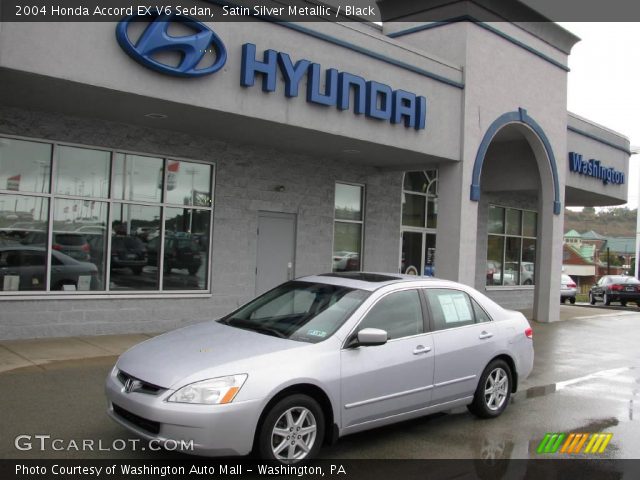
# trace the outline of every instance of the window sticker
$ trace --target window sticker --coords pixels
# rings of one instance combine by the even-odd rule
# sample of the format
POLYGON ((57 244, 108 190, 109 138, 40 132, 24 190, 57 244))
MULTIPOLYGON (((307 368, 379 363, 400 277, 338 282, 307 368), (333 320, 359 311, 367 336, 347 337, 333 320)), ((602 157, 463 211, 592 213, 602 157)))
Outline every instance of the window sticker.
POLYGON ((5 275, 4 278, 3 290, 6 291, 18 291, 19 289, 19 283, 20 277, 17 275, 5 275))
POLYGON ((322 338, 326 337, 327 333, 325 331, 319 330, 309 330, 308 329, 307 334, 311 336, 322 337, 322 338))
POLYGON ((80 275, 78 278, 78 291, 90 291, 91 277, 90 275, 80 275))
POLYGON ((460 293, 454 293, 452 294, 447 294, 439 295, 438 298, 444 317, 446 323, 458 323, 472 321, 472 316, 464 294, 460 293))

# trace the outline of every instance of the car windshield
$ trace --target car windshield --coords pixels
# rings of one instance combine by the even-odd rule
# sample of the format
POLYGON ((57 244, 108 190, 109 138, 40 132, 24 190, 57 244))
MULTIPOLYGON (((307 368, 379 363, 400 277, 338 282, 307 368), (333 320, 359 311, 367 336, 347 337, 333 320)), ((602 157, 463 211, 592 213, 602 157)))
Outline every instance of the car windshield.
POLYGON ((290 281, 266 293, 219 321, 228 325, 282 338, 313 343, 317 343, 331 336, 370 294, 370 292, 346 287, 319 283, 290 281))

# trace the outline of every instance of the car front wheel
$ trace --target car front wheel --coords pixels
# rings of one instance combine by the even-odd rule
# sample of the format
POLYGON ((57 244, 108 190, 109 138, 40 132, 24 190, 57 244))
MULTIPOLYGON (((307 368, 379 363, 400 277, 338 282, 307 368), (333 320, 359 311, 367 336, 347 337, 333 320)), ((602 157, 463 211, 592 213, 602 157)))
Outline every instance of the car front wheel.
POLYGON ((594 296, 590 291, 589 293, 589 302, 591 305, 595 305, 596 303, 596 301, 594 296))
POLYGON ((510 400, 511 390, 512 373, 510 367, 504 360, 496 359, 487 366, 482 374, 472 402, 468 407, 471 412, 477 416, 483 418, 493 418, 499 416, 506 408, 510 400))
POLYGON ((608 294, 606 293, 604 293, 603 296, 603 301, 605 305, 609 306, 611 304, 611 300, 608 294))
POLYGON ((258 448, 261 458, 277 461, 284 464, 292 464, 315 457, 321 448, 324 436, 324 414, 319 404, 311 397, 301 394, 296 394, 280 400, 267 414, 260 428, 258 440, 258 448))

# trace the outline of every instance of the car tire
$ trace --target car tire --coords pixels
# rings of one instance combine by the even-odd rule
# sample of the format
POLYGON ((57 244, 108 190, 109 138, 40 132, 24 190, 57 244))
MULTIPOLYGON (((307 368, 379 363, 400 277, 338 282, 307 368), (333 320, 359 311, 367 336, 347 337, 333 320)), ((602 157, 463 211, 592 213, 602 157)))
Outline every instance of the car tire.
POLYGON ((622 307, 626 307, 627 305, 627 301, 625 300, 623 300, 620 302, 622 307))
POLYGON ((508 364, 503 359, 495 359, 485 369, 482 374, 475 393, 473 401, 468 407, 469 411, 480 418, 494 418, 500 415, 507 407, 510 400, 512 381, 512 373, 508 364), (494 386, 497 381, 499 385, 498 392, 494 386))
POLYGON ((570 300, 570 304, 574 305, 576 302, 576 298, 574 297, 570 297, 569 302, 570 300))
POLYGON ((596 301, 594 296, 591 291, 590 293, 589 291, 589 302, 591 305, 595 305, 596 303, 596 301))
POLYGON ((530 279, 526 279, 528 280, 525 280, 523 284, 529 286, 533 284, 532 280, 530 279))
POLYGON ((270 409, 259 427, 259 433, 257 439, 257 451, 261 458, 275 461, 285 464, 293 464, 313 458, 317 455, 323 443, 325 430, 325 421, 322 409, 314 399, 306 395, 296 394, 283 398, 270 409), (308 433, 293 435, 297 429, 303 429, 308 433), (292 435, 286 435, 289 431, 292 435))
POLYGON ((606 293, 604 293, 603 296, 603 301, 605 305, 609 306, 611 304, 611 300, 608 294, 606 293))

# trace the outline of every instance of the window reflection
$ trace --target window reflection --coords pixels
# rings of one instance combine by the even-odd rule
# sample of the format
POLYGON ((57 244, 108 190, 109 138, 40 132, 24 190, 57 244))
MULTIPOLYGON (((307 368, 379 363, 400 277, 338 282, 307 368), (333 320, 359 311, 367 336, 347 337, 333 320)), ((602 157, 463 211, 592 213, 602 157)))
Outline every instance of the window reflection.
POLYGON ((362 220, 362 187, 354 185, 342 184, 336 184, 335 197, 335 218, 343 220, 362 220))
MULTIPOLYGON (((49 193, 49 179, 52 147, 48 144, 4 138, 0 138, 0 188, 12 191, 44 193, 49 193)), ((0 212, 4 207, 0 206, 0 212)))
POLYGON ((161 207, 115 203, 113 207, 113 214, 111 228, 110 281, 110 288, 114 290, 157 290, 159 286, 159 276, 157 266, 150 261, 149 254, 149 244, 160 237, 160 219, 161 207))
MULTIPOLYGON (((167 208, 166 212, 164 249, 163 288, 169 290, 183 290, 206 289, 209 244, 210 216, 208 211, 189 209, 167 208)), ((159 241, 149 242, 149 253, 151 261, 157 264, 159 252, 159 241)))
POLYGON ((535 236, 536 230, 537 216, 536 212, 489 205, 489 211, 487 261, 486 285, 535 285, 536 240, 535 236))
POLYGON ((160 202, 162 193, 163 179, 164 172, 162 159, 158 158, 136 155, 117 153, 114 164, 114 181, 113 198, 133 201, 156 202, 160 202))
POLYGON ((46 289, 46 247, 48 224, 48 199, 40 197, 34 197, 14 195, 2 195, 0 199, 0 291, 19 291, 42 290, 46 289))
POLYGON ((335 226, 334 241, 333 271, 357 271, 361 269, 361 262, 360 258, 361 254, 362 225, 358 223, 348 223, 336 222, 335 226))
POLYGON ((174 204, 194 206, 211 206, 211 165, 202 164, 182 161, 167 160, 167 202, 174 204))
MULTIPOLYGON (((70 291, 100 290, 104 289, 105 265, 104 253, 105 249, 106 228, 108 209, 106 203, 89 200, 78 200, 56 199, 54 203, 53 211, 54 216, 52 228, 52 257, 51 288, 70 291), (67 265, 73 264, 72 260, 78 263, 77 268, 84 271, 76 278, 60 278, 59 268, 53 267, 53 263, 59 261, 67 265)), ((46 246, 46 233, 43 233, 42 245, 46 246)))
POLYGON ((332 271, 359 271, 362 267, 362 241, 364 210, 363 206, 364 188, 360 186, 340 183, 336 183, 335 187, 334 208, 334 234, 332 264, 332 271))
POLYGON ((92 291, 200 291, 208 288, 213 165, 64 145, 0 138, 0 189, 6 193, 0 193, 0 292, 39 291, 55 290, 71 292, 92 291))
POLYGON ((93 150, 73 147, 59 146, 58 152, 55 193, 67 195, 86 197, 107 197, 109 189, 109 167, 111 154, 107 151, 93 150))

